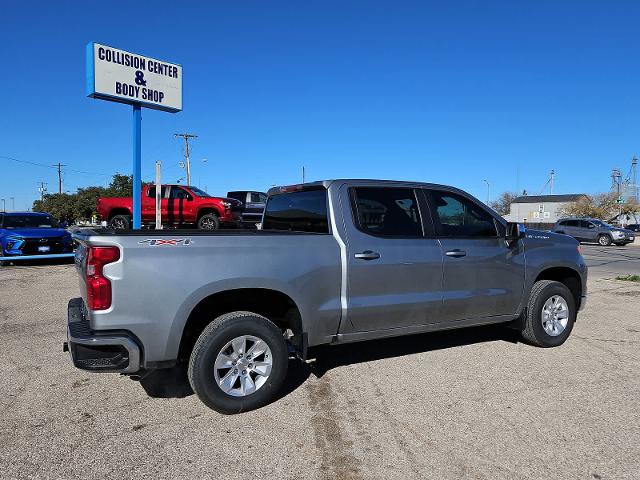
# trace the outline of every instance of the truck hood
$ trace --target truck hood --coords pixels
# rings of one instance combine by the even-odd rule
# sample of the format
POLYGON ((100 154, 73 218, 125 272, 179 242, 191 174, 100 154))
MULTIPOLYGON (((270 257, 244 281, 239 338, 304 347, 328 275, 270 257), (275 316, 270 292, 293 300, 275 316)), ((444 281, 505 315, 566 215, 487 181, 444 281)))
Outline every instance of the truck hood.
POLYGON ((5 236, 14 236, 24 238, 54 238, 61 237, 66 235, 70 235, 65 229, 59 228, 12 228, 8 229, 4 229, 3 232, 5 236))

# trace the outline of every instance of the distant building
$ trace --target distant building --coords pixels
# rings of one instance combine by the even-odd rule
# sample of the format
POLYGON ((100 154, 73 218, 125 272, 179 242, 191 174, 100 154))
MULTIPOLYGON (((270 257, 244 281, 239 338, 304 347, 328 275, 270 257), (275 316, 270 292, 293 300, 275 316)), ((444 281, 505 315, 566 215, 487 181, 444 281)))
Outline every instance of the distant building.
POLYGON ((529 223, 555 223, 559 218, 563 216, 562 212, 568 205, 588 196, 585 194, 562 194, 560 195, 533 195, 516 197, 512 202, 510 208, 510 213, 504 216, 505 219, 512 222, 529 223))

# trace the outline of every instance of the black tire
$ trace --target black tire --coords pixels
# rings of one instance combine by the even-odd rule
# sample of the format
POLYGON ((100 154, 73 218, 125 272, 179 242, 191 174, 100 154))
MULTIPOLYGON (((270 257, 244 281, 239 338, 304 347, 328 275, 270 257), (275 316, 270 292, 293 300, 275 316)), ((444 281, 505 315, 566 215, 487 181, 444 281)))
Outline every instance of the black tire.
POLYGON ((131 217, 128 215, 114 215, 109 221, 109 227, 113 229, 128 230, 131 226, 131 217))
POLYGON ((607 246, 611 245, 612 241, 611 237, 609 235, 605 234, 600 234, 598 237, 598 244, 602 246, 607 246))
POLYGON ((208 213, 201 216, 198 221, 197 225, 198 229, 209 230, 218 230, 220 227, 220 221, 218 217, 215 213, 208 213))
POLYGON ((206 327, 194 345, 189 361, 188 376, 191 387, 203 403, 213 410, 223 414, 234 414, 255 409, 267 404, 276 397, 285 379, 288 366, 288 350, 281 330, 267 318, 251 312, 232 312, 218 317, 206 327), (267 343, 271 353, 271 371, 266 380, 256 391, 245 396, 233 396, 224 392, 218 385, 215 379, 215 360, 224 347, 232 340, 243 335, 255 336, 267 343))
POLYGON ((576 317, 576 310, 574 297, 569 289, 563 284, 556 281, 546 280, 542 280, 535 283, 531 291, 525 314, 524 323, 524 327, 521 332, 523 339, 530 344, 545 348, 558 346, 564 343, 571 333, 576 317), (563 331, 558 336, 553 336, 547 333, 543 327, 542 312, 545 302, 555 295, 562 297, 566 302, 568 309, 568 321, 563 331))

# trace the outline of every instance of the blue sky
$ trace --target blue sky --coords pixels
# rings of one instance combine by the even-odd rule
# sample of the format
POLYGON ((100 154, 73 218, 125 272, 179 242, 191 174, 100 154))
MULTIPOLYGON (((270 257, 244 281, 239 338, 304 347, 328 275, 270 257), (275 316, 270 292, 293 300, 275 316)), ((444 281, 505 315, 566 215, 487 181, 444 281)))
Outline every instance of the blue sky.
MULTIPOLYGON (((185 130, 200 135, 192 144, 193 183, 221 195, 232 189, 265 189, 274 184, 299 183, 303 164, 309 179, 356 177, 417 180, 453 184, 485 199, 488 178, 491 197, 517 187, 539 194, 551 168, 557 172, 555 193, 607 191, 613 166, 628 171, 631 155, 640 150, 639 2, 563 1, 447 2, 409 1, 237 2, 39 2, 4 0, 0 17, 1 73, 0 155, 37 163, 69 165, 64 178, 65 190, 108 181, 111 172, 131 172, 131 106, 85 98, 84 48, 90 40, 183 65, 184 77, 184 111, 174 114, 143 109, 143 178, 152 179, 155 160, 163 160, 165 181, 173 181, 185 175, 177 165, 182 157, 182 144, 171 135, 185 130)), ((56 170, 0 159, 0 198, 15 197, 16 209, 25 209, 38 195, 36 181, 47 181, 50 191, 57 189, 56 170)))

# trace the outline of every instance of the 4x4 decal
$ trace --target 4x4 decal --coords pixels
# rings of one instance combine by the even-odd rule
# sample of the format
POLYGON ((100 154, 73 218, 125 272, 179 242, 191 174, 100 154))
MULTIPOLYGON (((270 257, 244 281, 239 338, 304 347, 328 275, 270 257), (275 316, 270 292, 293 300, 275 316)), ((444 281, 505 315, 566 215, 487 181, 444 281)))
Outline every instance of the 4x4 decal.
POLYGON ((182 239, 147 239, 137 242, 140 244, 147 244, 150 246, 176 246, 180 245, 187 246, 191 244, 192 240, 188 238, 182 239))

